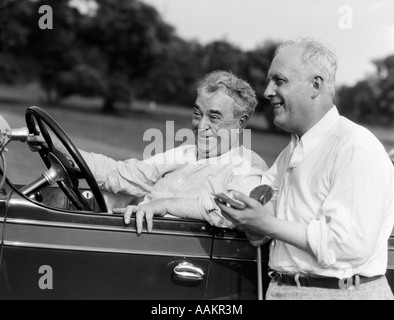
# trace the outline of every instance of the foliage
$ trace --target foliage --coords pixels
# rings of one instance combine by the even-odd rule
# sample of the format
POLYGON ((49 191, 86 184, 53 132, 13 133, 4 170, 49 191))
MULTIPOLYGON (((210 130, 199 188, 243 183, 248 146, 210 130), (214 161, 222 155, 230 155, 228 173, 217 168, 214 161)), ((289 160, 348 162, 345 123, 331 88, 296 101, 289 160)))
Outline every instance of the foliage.
POLYGON ((169 102, 190 105, 194 103, 196 92, 196 81, 202 77, 204 73, 201 63, 201 58, 203 49, 201 45, 195 42, 188 42, 176 36, 175 35, 161 53, 159 57, 154 63, 144 79, 139 85, 137 89, 137 94, 147 99, 162 102, 169 102))
POLYGON ((81 14, 77 9, 69 5, 70 0, 9 0, 5 5, 3 13, 4 20, 2 24, 6 30, 4 37, 4 51, 0 66, 4 74, 3 81, 11 82, 11 77, 18 79, 23 75, 30 73, 38 79, 47 96, 49 102, 73 94, 91 95, 96 94, 104 98, 104 112, 114 112, 114 103, 118 101, 129 102, 133 86, 139 83, 140 78, 144 76, 164 49, 164 45, 171 39, 173 28, 162 21, 155 9, 136 0, 98 0, 98 10, 92 15, 81 14), (37 10, 43 5, 52 6, 54 29, 50 30, 41 30, 38 26, 39 15, 37 10), (21 68, 25 62, 27 68, 21 68))
POLYGON ((267 41, 254 50, 247 52, 244 74, 245 74, 244 78, 249 80, 256 93, 259 103, 257 111, 263 113, 267 119, 270 131, 280 131, 280 129, 273 124, 273 120, 274 116, 273 111, 269 104, 268 100, 264 98, 264 93, 267 83, 267 75, 271 62, 274 57, 277 46, 278 47, 279 43, 272 41, 267 41))
POLYGON ((20 81, 25 81, 31 79, 34 74, 34 62, 27 53, 27 49, 29 44, 28 40, 33 28, 31 20, 33 13, 32 3, 27 0, 8 0, 0 3, 0 16, 1 38, 0 63, 0 73, 3 77, 0 77, 0 82, 13 83, 20 81))
MULTIPOLYGON (((82 12, 70 4, 71 0, 0 0, 1 49, 0 54, 0 82, 11 83, 34 80, 38 81, 46 94, 49 103, 74 95, 102 97, 103 103, 103 112, 115 112, 119 102, 128 105, 136 98, 152 101, 185 105, 192 105, 195 99, 197 82, 207 73, 218 69, 230 71, 249 82, 255 90, 259 103, 256 112, 262 112, 266 117, 273 131, 279 130, 272 124, 273 112, 264 96, 268 70, 278 44, 274 41, 267 41, 253 50, 245 51, 225 40, 216 40, 204 45, 194 40, 186 40, 179 37, 172 26, 163 21, 159 13, 152 7, 138 0, 78 0, 98 4, 95 8, 87 12, 82 12), (43 5, 50 5, 53 10, 53 30, 41 30, 38 25, 38 21, 41 16, 37 10, 43 5)), ((377 71, 375 75, 359 82, 353 87, 342 87, 338 89, 337 104, 343 113, 359 121, 375 121, 390 123, 394 117, 394 55, 373 61, 377 71)))
POLYGON ((357 121, 390 125, 394 125, 394 54, 384 58, 373 61, 376 67, 376 74, 364 80, 358 82, 355 86, 351 87, 343 86, 338 91, 338 104, 342 113, 347 115, 357 121))
POLYGON ((113 112, 114 103, 119 100, 118 92, 122 92, 123 98, 126 86, 133 87, 138 87, 143 77, 150 71, 152 66, 165 49, 166 45, 172 38, 173 28, 164 22, 155 9, 136 0, 99 0, 96 14, 85 18, 85 23, 79 34, 82 43, 85 48, 100 50, 102 57, 99 61, 100 65, 92 65, 92 67, 100 68, 107 84, 104 96, 105 100, 104 107, 104 112, 113 112))

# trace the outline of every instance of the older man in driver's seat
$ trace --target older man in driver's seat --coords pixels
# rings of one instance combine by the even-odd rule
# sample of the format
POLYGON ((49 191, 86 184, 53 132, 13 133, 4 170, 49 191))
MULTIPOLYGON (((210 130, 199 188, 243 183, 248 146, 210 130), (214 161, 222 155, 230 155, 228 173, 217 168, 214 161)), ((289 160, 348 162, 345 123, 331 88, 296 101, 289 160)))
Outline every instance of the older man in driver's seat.
POLYGON ((239 191, 247 194, 260 183, 262 173, 268 169, 266 163, 257 154, 241 145, 239 136, 253 113, 257 104, 255 93, 249 84, 229 72, 215 71, 205 76, 197 90, 197 98, 194 107, 192 125, 195 136, 195 143, 178 147, 144 160, 131 159, 124 161, 116 161, 103 155, 80 151, 101 188, 110 192, 134 195, 144 199, 138 204, 112 210, 116 213, 124 214, 124 222, 130 224, 131 217, 135 212, 137 232, 142 233, 144 219, 146 220, 148 233, 152 231, 153 216, 162 216, 169 214, 177 217, 204 220, 215 226, 232 227, 234 225, 223 217, 220 209, 215 202, 213 194, 229 190, 239 191))

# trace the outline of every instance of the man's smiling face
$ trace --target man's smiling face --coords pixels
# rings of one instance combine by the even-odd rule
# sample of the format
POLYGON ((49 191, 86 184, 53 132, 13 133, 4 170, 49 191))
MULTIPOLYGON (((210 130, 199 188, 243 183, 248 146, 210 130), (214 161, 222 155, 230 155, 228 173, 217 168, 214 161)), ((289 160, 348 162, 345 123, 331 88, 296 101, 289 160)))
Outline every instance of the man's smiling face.
POLYGON ((271 105, 274 109, 274 124, 286 131, 293 132, 299 134, 303 132, 309 125, 310 119, 313 114, 313 108, 311 96, 312 84, 311 79, 311 71, 301 62, 302 48, 286 48, 277 55, 273 60, 268 73, 268 84, 264 94, 265 97, 270 100, 271 105))
POLYGON ((195 105, 193 115, 192 126, 196 136, 196 143, 198 150, 198 158, 208 158, 220 156, 228 151, 232 148, 238 146, 238 136, 240 129, 240 120, 234 118, 234 105, 235 101, 223 91, 219 90, 213 93, 208 92, 204 89, 199 91, 195 105))

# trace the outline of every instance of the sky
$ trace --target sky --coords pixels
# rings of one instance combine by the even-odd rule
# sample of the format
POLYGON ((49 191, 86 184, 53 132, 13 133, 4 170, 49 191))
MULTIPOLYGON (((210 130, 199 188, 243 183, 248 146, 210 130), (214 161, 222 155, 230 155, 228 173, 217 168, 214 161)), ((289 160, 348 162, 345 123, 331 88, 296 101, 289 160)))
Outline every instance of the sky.
POLYGON ((328 44, 337 54, 339 63, 337 74, 337 84, 354 85, 357 81, 365 79, 369 75, 374 74, 376 69, 371 61, 375 59, 380 59, 394 53, 394 0, 141 0, 155 7, 166 22, 175 27, 177 34, 188 41, 194 39, 203 44, 216 40, 225 40, 245 50, 254 49, 268 40, 283 41, 289 39, 306 38, 312 38, 328 44))

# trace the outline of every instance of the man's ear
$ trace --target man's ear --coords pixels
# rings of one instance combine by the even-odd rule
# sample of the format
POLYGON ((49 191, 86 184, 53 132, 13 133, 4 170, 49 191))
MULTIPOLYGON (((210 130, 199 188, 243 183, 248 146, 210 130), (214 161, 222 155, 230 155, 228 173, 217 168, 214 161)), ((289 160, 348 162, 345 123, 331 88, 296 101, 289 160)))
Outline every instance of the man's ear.
POLYGON ((246 115, 244 115, 239 119, 239 123, 240 129, 244 129, 245 128, 249 118, 249 116, 245 114, 246 115))
POLYGON ((323 80, 321 76, 315 76, 312 80, 312 92, 311 97, 312 99, 316 98, 319 94, 322 88, 323 84, 323 80))

